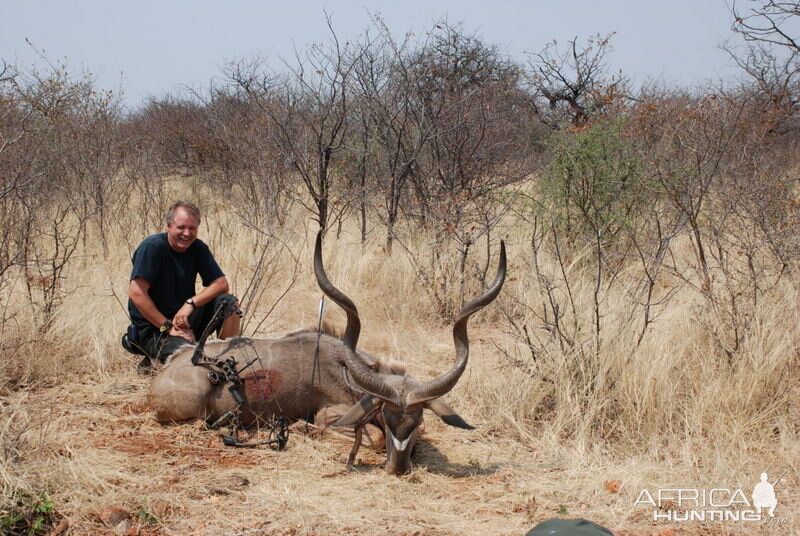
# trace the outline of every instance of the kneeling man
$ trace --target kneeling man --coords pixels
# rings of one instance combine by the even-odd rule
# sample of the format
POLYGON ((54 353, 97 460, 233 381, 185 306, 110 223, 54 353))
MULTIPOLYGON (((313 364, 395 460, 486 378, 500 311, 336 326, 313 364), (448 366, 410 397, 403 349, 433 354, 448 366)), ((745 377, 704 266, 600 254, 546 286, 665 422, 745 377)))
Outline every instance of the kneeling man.
POLYGON ((201 217, 199 209, 191 202, 178 201, 170 207, 165 219, 166 232, 146 237, 135 251, 132 258, 133 267, 130 278, 128 306, 132 324, 123 338, 123 345, 127 351, 145 356, 137 369, 144 374, 157 362, 162 362, 183 344, 196 342, 206 330, 216 330, 221 339, 239 334, 240 314, 236 298, 227 293, 229 289, 228 281, 205 243, 197 238, 201 217), (195 286, 198 273, 204 288, 195 294, 195 286))

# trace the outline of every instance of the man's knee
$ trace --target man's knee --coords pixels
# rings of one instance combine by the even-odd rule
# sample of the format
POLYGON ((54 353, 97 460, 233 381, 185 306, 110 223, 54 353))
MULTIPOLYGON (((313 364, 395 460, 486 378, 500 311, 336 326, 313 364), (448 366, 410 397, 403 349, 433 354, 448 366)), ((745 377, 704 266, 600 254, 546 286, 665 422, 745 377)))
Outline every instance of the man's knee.
POLYGON ((214 304, 214 309, 221 307, 223 312, 223 318, 227 319, 232 316, 241 316, 242 312, 239 307, 238 299, 234 295, 227 293, 223 293, 216 297, 212 303, 214 304))
MULTIPOLYGON (((242 313, 239 307, 238 299, 234 296, 227 293, 223 293, 216 297, 210 302, 204 306, 202 312, 197 312, 202 316, 194 330, 197 338, 199 341, 205 333, 215 332, 219 338, 223 339, 240 334, 239 333, 240 320, 242 313)), ((193 326, 195 325, 190 318, 193 326)))
MULTIPOLYGON (((221 340, 223 340, 240 335, 241 331, 241 319, 242 313, 238 305, 238 301, 234 301, 230 313, 223 322, 218 331, 218 335, 221 340)), ((230 297, 235 299, 236 299, 232 296, 230 297)))

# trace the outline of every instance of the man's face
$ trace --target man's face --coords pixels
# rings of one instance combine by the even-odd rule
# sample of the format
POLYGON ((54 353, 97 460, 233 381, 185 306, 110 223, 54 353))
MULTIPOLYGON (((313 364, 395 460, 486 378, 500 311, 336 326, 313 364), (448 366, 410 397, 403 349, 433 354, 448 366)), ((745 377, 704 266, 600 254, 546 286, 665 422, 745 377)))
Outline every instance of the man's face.
POLYGON ((174 218, 172 223, 167 224, 167 235, 169 246, 175 251, 182 253, 186 251, 192 243, 196 240, 199 223, 197 219, 193 216, 183 207, 178 207, 174 213, 174 218))

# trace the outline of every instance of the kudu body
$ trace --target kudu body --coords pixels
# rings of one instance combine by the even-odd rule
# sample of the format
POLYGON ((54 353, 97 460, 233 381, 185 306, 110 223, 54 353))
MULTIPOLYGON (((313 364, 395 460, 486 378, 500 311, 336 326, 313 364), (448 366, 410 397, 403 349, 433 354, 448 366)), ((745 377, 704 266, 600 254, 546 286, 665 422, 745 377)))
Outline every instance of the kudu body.
MULTIPOLYGON (((207 356, 225 359, 233 356, 240 368, 246 363, 252 363, 241 375, 243 382, 241 392, 245 400, 241 408, 241 423, 245 425, 279 416, 291 419, 308 419, 319 425, 352 426, 359 428, 381 412, 385 428, 388 472, 401 474, 411 469, 410 458, 422 419, 422 408, 432 409, 448 424, 463 428, 472 428, 440 398, 453 388, 466 367, 468 355, 467 319, 498 296, 505 277, 505 246, 501 244, 500 263, 495 281, 485 293, 466 305, 458 315, 453 329, 457 361, 451 371, 436 379, 422 383, 405 374, 405 370, 394 362, 385 362, 356 349, 360 325, 357 309, 350 299, 332 285, 325 274, 321 254, 321 236, 317 236, 313 265, 319 286, 327 296, 344 309, 347 315, 347 326, 342 339, 314 331, 300 331, 275 339, 236 338, 229 341, 209 341, 203 350, 207 356)), ((151 384, 149 402, 159 422, 174 422, 192 419, 216 420, 237 405, 225 385, 211 385, 205 368, 191 363, 194 346, 188 345, 174 354, 151 384)), ((347 464, 352 463, 356 445, 347 464)))
MULTIPOLYGON (((214 340, 206 343, 203 353, 211 359, 227 359, 233 356, 240 369, 247 363, 254 362, 240 374, 242 380, 241 393, 246 401, 241 410, 240 422, 246 426, 282 415, 290 420, 305 419, 323 427, 335 420, 364 395, 345 380, 345 350, 340 339, 328 334, 309 330, 296 332, 276 339, 239 338, 223 341, 214 340), (318 362, 315 370, 318 339, 319 343, 318 362)), ((149 401, 158 422, 178 422, 193 419, 204 419, 212 423, 237 405, 225 384, 214 385, 209 381, 207 368, 193 365, 191 361, 195 346, 188 344, 170 357, 164 367, 151 383, 149 401)), ((368 366, 388 372, 399 371, 394 363, 386 364, 364 353, 360 353, 360 357, 368 366)))

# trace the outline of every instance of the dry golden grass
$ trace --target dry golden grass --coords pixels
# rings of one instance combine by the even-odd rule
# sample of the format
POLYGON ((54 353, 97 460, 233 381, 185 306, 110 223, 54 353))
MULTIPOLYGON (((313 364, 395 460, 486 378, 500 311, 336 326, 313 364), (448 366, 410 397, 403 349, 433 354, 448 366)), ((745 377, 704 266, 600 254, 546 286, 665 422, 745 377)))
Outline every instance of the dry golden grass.
MULTIPOLYGON (((195 424, 160 426, 151 419, 146 404, 147 380, 133 372, 138 358, 125 354, 118 342, 127 320, 118 300, 124 303, 132 249, 144 235, 142 223, 127 215, 113 228, 112 245, 106 253, 92 241, 70 268, 64 285, 69 294, 45 335, 36 334, 37 318, 18 284, 0 305, 17 313, 2 334, 25 342, 0 364, 0 480, 3 484, 3 507, 9 507, 13 490, 46 491, 72 534, 220 534, 335 534, 376 535, 523 534, 539 521, 553 517, 585 517, 625 535, 674 534, 794 534, 800 524, 800 440, 797 286, 787 281, 761 302, 752 319, 757 325, 734 366, 724 365, 697 316, 704 314, 688 291, 675 297, 638 349, 631 351, 637 328, 626 321, 627 298, 623 291, 606 297, 609 314, 601 352, 579 365, 571 353, 541 359, 522 370, 497 350, 517 345, 493 305, 475 317, 470 325, 471 355, 467 371, 448 399, 477 431, 454 430, 429 415, 413 473, 398 479, 381 471, 382 456, 362 448, 362 472, 346 473, 343 462, 350 445, 337 437, 312 438, 293 433, 284 452, 223 448, 218 435, 195 424), (655 523, 650 508, 633 506, 642 488, 741 488, 749 493, 762 470, 774 477, 786 470, 778 491, 780 523, 765 527, 757 523, 655 523), (108 522, 111 506, 130 519, 116 528, 108 522), (581 377, 595 379, 590 393, 581 377)), ((403 250, 386 257, 377 237, 363 249, 346 225, 341 239, 327 238, 324 255, 330 277, 358 304, 363 321, 361 348, 407 362, 412 374, 426 379, 449 368, 453 351, 449 327, 435 316, 430 298, 421 290, 403 250)), ((298 214, 293 225, 271 237, 275 262, 262 272, 263 295, 249 306, 246 334, 277 336, 292 329, 316 324, 319 296, 310 267, 313 227, 298 214), (297 283, 288 284, 297 269, 297 283)), ((232 209, 209 204, 200 236, 211 245, 239 296, 249 287, 266 237, 241 225, 232 209)), ((539 294, 526 259, 524 229, 509 229, 510 277, 504 292, 534 304, 539 294)), ((575 287, 578 309, 589 307, 589 281, 575 287)), ((343 315, 332 306, 328 317, 342 323, 343 315)), ((410 247, 424 249, 424 240, 418 237, 410 247)), ((202 200, 207 193, 181 193, 202 200)))

